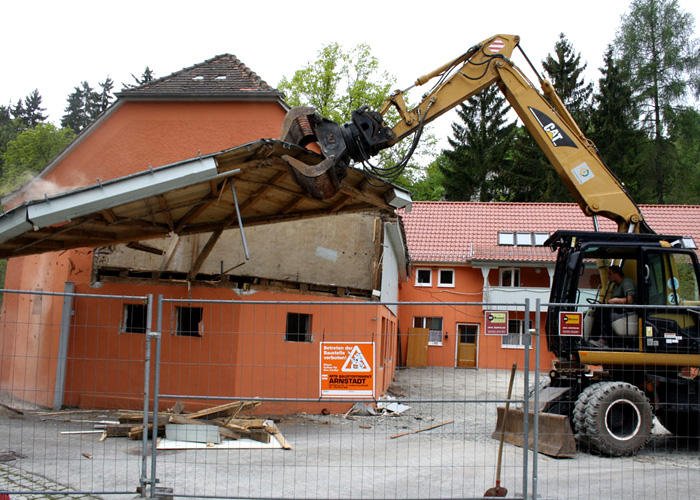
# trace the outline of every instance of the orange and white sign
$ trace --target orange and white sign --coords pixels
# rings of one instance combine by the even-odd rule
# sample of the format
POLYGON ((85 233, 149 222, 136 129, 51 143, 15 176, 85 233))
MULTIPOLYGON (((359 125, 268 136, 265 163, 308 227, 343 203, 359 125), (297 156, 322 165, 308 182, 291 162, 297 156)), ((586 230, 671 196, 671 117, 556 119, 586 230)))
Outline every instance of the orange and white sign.
POLYGON ((320 342, 320 397, 349 398, 374 398, 375 389, 374 384, 374 342, 320 342))

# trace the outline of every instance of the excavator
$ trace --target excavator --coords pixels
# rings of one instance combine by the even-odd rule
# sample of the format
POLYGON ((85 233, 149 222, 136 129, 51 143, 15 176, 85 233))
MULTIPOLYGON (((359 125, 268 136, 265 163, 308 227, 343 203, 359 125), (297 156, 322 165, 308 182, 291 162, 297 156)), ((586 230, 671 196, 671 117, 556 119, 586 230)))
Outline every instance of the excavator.
MULTIPOLYGON (((626 456, 640 451, 650 439, 654 415, 671 434, 700 437, 700 268, 696 253, 683 235, 656 235, 620 180, 608 169, 593 142, 584 135, 550 83, 538 76, 541 92, 510 59, 517 48, 537 75, 537 71, 520 47, 520 36, 499 34, 479 42, 457 58, 418 78, 412 87, 389 94, 379 112, 364 106, 353 112, 351 121, 341 125, 319 115, 312 107, 292 108, 283 122, 282 140, 317 150, 318 163, 307 164, 290 157, 286 159, 300 184, 312 195, 321 198, 334 195, 348 168, 354 163, 368 165, 369 159, 414 134, 408 155, 415 149, 425 125, 493 84, 497 86, 548 159, 584 213, 593 219, 593 231, 555 230, 545 244, 558 253, 545 324, 547 347, 556 359, 539 395, 540 450, 552 456, 571 456, 570 441, 582 449, 608 456, 626 456), (611 268, 631 282, 628 299, 611 301, 617 287, 611 268), (406 91, 434 82, 415 107, 406 106, 406 91), (616 223, 617 232, 600 232, 597 217, 604 217, 616 223), (386 123, 390 109, 398 116, 393 127, 386 123)), ((395 176, 395 167, 378 170, 395 176)))

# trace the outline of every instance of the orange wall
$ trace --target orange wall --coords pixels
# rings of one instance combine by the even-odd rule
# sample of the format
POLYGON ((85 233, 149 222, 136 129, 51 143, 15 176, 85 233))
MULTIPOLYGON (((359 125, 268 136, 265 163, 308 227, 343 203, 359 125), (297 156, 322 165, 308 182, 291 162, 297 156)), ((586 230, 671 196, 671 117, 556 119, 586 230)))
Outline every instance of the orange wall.
MULTIPOLYGON (((478 305, 412 305, 405 302, 479 303, 483 301, 483 276, 480 269, 464 266, 442 266, 455 271, 455 287, 437 287, 437 266, 415 264, 415 268, 431 268, 433 273, 432 287, 415 287, 415 269, 409 280, 401 285, 399 296, 402 303, 399 312, 401 331, 402 363, 406 361, 408 342, 408 328, 413 326, 414 317, 443 317, 443 337, 441 346, 428 345, 428 366, 456 367, 457 334, 457 323, 479 324, 479 333, 477 341, 478 351, 478 368, 510 368, 513 362, 517 362, 520 369, 524 366, 524 348, 510 347, 502 347, 500 336, 484 335, 484 311, 489 308, 478 305)), ((534 268, 521 268, 521 285, 535 287, 547 287, 549 284, 547 271, 536 273, 534 268)), ((548 371, 551 367, 552 356, 547 352, 546 339, 543 332, 541 340, 541 359, 540 368, 548 371)), ((492 269, 489 274, 489 281, 492 286, 498 286, 498 269, 492 269)), ((509 319, 524 319, 523 313, 510 312, 509 319)), ((534 352, 531 352, 530 367, 534 369, 534 352)), ((540 319, 543 328, 545 315, 540 319)), ((532 312, 530 320, 535 323, 532 312)))
MULTIPOLYGON (((98 293, 110 295, 162 294, 167 300, 237 300, 237 303, 165 302, 163 309, 160 393, 172 395, 161 403, 162 408, 170 406, 182 395, 187 408, 211 406, 224 400, 256 398, 276 398, 293 400, 299 398, 319 399, 319 363, 320 341, 375 342, 375 383, 377 395, 383 394, 393 377, 397 333, 390 328, 397 321, 385 307, 374 304, 323 305, 315 304, 246 304, 245 301, 330 301, 323 298, 280 293, 258 292, 240 299, 233 291, 209 288, 192 288, 188 296, 187 287, 105 284, 98 293), (202 307, 204 327, 202 337, 183 337, 174 334, 175 306, 202 307), (312 343, 285 342, 286 312, 299 312, 312 315, 312 343), (187 400, 184 396, 207 396, 215 399, 209 401, 187 400), (387 330, 382 336, 382 324, 387 330)), ((99 300, 95 298, 78 298, 70 345, 65 403, 85 407, 141 407, 143 400, 145 335, 119 332, 125 304, 134 301, 99 300)), ((281 414, 299 411, 347 411, 349 403, 304 403, 289 402, 265 402, 258 411, 268 414, 281 414)))

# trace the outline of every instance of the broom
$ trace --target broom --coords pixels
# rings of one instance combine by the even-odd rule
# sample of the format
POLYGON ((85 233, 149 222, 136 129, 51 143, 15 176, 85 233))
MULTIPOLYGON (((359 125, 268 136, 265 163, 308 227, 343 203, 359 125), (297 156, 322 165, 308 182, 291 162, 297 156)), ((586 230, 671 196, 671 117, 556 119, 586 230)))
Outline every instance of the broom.
POLYGON ((512 391, 517 365, 517 363, 513 363, 510 378, 507 398, 500 436, 498 454, 495 486, 487 490, 483 496, 486 497, 505 497, 508 490, 500 485, 503 446, 506 429, 507 418, 512 391))

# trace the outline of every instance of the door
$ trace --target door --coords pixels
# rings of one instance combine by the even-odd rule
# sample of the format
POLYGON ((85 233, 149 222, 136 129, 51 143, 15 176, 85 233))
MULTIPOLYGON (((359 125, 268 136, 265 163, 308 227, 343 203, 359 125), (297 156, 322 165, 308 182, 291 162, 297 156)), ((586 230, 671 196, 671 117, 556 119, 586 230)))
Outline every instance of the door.
POLYGON ((429 334, 429 328, 420 328, 412 327, 408 329, 409 338, 408 345, 407 367, 424 367, 427 365, 429 334))
POLYGON ((457 324, 457 335, 458 339, 457 352, 457 356, 456 367, 467 367, 472 368, 477 366, 476 360, 477 350, 478 326, 477 324, 457 324))

